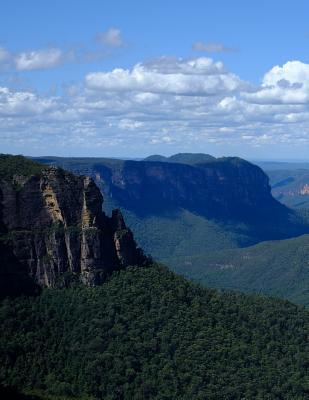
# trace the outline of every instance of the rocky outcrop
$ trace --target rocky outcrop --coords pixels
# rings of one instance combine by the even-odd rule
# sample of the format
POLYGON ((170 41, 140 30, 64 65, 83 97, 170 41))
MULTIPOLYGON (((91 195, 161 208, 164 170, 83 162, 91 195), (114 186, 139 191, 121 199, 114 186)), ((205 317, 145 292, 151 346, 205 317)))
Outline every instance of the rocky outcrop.
POLYGON ((103 198, 99 190, 91 178, 82 176, 76 176, 61 169, 53 167, 42 168, 42 173, 25 177, 19 175, 9 179, 0 178, 0 266, 1 282, 5 281, 9 275, 13 280, 17 275, 23 279, 31 277, 33 281, 42 286, 51 287, 67 285, 69 280, 78 279, 90 286, 96 285, 102 282, 109 273, 129 265, 140 265, 146 260, 141 250, 137 247, 131 232, 126 226, 119 210, 115 210, 110 218, 102 212, 103 198))

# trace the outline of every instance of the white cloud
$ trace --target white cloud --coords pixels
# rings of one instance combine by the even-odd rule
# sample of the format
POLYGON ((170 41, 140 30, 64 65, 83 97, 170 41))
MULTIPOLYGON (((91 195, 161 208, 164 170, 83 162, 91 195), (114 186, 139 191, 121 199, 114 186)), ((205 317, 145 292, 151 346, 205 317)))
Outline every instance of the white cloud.
POLYGON ((141 93, 137 93, 134 97, 135 101, 140 104, 148 104, 146 105, 152 104, 156 102, 160 99, 160 96, 157 94, 155 94, 147 92, 143 92, 141 93))
POLYGON ((309 64, 306 64, 299 61, 289 61, 281 67, 277 66, 273 67, 270 71, 265 74, 260 89, 254 93, 245 94, 245 98, 250 101, 263 104, 304 104, 309 103, 309 64))
POLYGON ((97 36, 97 40, 101 43, 108 46, 115 47, 120 47, 124 45, 126 43, 124 43, 120 29, 114 27, 110 27, 106 32, 100 33, 97 36))
POLYGON ((141 122, 128 119, 121 119, 119 122, 119 128, 125 130, 134 130, 143 126, 143 123, 141 122))
POLYGON ((196 41, 192 46, 193 50, 201 52, 218 53, 223 53, 232 52, 236 50, 226 46, 222 43, 218 42, 208 42, 206 43, 202 41, 196 41))
POLYGON ((47 69, 55 67, 59 65, 63 60, 64 55, 61 49, 55 48, 49 48, 47 49, 43 49, 34 51, 24 52, 17 55, 15 59, 16 67, 17 71, 25 71, 43 69, 47 69))
POLYGON ((263 82, 263 86, 268 86, 273 85, 283 80, 286 80, 292 83, 303 83, 308 82, 309 76, 309 64, 306 64, 299 61, 289 61, 281 67, 277 65, 264 75, 263 82))
POLYGON ((143 64, 137 64, 130 70, 126 70, 118 68, 110 72, 97 72, 86 75, 86 84, 88 88, 97 90, 127 92, 131 91, 167 94, 198 96, 208 96, 217 95, 223 92, 231 92, 245 87, 245 83, 240 80, 235 74, 229 73, 224 71, 222 63, 216 63, 207 58, 197 58, 199 59, 187 60, 180 59, 174 60, 160 59, 154 62, 143 64))
POLYGON ((51 110, 56 107, 56 102, 55 98, 38 97, 36 94, 29 92, 24 91, 16 92, 11 91, 5 87, 0 87, 0 117, 13 116, 20 117, 24 117, 28 115, 32 116, 39 115, 46 112, 51 110))

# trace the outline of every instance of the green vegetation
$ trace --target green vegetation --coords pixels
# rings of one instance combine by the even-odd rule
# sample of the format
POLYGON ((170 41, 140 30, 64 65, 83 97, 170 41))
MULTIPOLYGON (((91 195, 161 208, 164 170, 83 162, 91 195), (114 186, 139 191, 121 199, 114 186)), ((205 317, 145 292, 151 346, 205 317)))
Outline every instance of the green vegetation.
POLYGON ((43 165, 19 155, 15 156, 4 154, 0 154, 0 179, 4 179, 11 180, 15 176, 24 176, 26 177, 34 175, 39 175, 44 167, 43 165))
MULTIPOLYGON (((60 396, 56 396, 45 393, 39 390, 30 390, 23 393, 19 391, 12 387, 4 386, 0 384, 0 398, 6 400, 71 400, 76 399, 76 397, 60 396)), ((78 400, 94 400, 94 398, 89 396, 78 397, 78 400)))
POLYGON ((297 303, 309 306, 309 235, 304 235, 300 237, 279 241, 270 241, 240 249, 229 249, 205 253, 198 253, 194 256, 165 258, 164 261, 175 270, 180 273, 210 287, 232 289, 247 292, 255 292, 282 297, 297 303))
POLYGON ((163 261, 168 258, 179 257, 192 256, 196 254, 228 248, 238 247, 250 243, 250 238, 244 234, 245 227, 240 225, 238 230, 236 226, 223 225, 192 213, 186 210, 180 210, 172 214, 141 217, 130 211, 122 209, 127 225, 131 228, 138 243, 146 252, 152 255, 157 259, 163 261))
POLYGON ((54 399, 91 397, 104 400, 165 399, 187 400, 254 399, 270 399, 299 400, 307 398, 309 388, 306 372, 306 359, 308 355, 308 344, 307 340, 309 316, 307 311, 288 302, 275 299, 204 289, 158 266, 153 266, 146 268, 132 267, 112 275, 106 283, 96 288, 77 287, 64 290, 44 290, 40 296, 32 298, 21 297, 14 300, 6 299, 1 303, 0 314, 1 327, 0 346, 0 380, 2 384, 15 387, 25 392, 40 393, 41 399, 54 399))

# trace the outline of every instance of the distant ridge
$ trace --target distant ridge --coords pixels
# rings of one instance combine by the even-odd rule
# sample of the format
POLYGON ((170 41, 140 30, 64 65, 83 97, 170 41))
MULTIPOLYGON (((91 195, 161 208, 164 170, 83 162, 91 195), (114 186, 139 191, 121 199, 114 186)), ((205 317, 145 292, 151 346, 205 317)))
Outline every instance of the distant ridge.
POLYGON ((207 162, 215 161, 217 159, 216 158, 208 154, 200 153, 178 153, 168 157, 160 155, 152 155, 145 158, 144 161, 154 161, 176 163, 180 163, 192 165, 207 162))

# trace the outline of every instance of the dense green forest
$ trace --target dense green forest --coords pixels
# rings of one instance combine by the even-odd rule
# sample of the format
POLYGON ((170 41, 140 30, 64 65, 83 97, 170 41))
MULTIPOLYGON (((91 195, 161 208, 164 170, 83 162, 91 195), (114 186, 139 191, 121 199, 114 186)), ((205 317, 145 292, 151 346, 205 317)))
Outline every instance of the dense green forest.
POLYGON ((112 275, 106 283, 96 288, 78 287, 60 290, 46 290, 38 297, 23 297, 3 300, 0 310, 1 329, 0 350, 0 380, 2 384, 13 386, 24 392, 40 393, 41 399, 67 397, 111 400, 158 399, 210 399, 271 399, 298 400, 307 398, 309 391, 307 376, 308 358, 308 328, 309 316, 306 310, 286 301, 201 288, 158 265, 145 268, 132 267, 112 275))
POLYGON ((26 158, 22 156, 15 156, 4 154, 0 154, 0 179, 7 179, 11 180, 15 176, 22 176, 27 177, 32 175, 36 175, 40 174, 45 165, 41 164, 32 160, 26 158))
MULTIPOLYGON (((240 228, 238 232, 236 226, 231 226, 220 224, 215 221, 208 220, 187 210, 175 210, 174 214, 140 217, 130 211, 123 209, 122 211, 128 224, 134 233, 136 239, 140 245, 146 252, 151 254, 160 261, 164 261, 169 258, 189 256, 201 253, 206 254, 211 251, 236 247, 250 243, 250 239, 240 228)), ((107 208, 108 203, 103 207, 107 208)))
POLYGON ((278 241, 271 241, 260 243, 256 245, 240 249, 235 248, 199 254, 198 251, 195 256, 186 256, 167 257, 164 261, 176 271, 209 287, 239 290, 246 292, 256 292, 286 298, 296 303, 309 306, 309 235, 304 235, 300 237, 278 241))

